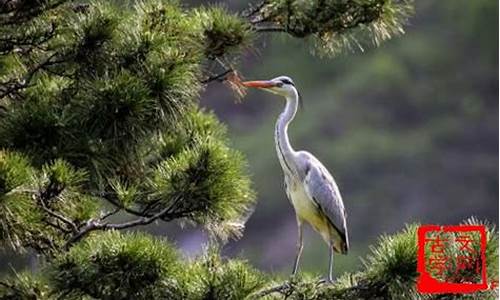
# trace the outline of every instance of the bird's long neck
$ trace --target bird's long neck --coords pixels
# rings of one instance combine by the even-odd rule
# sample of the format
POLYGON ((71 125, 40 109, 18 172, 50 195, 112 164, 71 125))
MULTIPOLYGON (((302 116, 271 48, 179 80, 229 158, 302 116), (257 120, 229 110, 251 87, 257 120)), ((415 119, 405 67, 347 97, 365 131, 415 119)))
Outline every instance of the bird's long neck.
POLYGON ((294 94, 286 98, 286 105, 284 111, 280 115, 276 123, 275 138, 276 147, 278 154, 279 159, 283 169, 289 172, 294 172, 295 168, 294 159, 294 151, 290 143, 287 130, 288 130, 288 126, 295 116, 298 106, 298 95, 296 91, 294 91, 294 94))

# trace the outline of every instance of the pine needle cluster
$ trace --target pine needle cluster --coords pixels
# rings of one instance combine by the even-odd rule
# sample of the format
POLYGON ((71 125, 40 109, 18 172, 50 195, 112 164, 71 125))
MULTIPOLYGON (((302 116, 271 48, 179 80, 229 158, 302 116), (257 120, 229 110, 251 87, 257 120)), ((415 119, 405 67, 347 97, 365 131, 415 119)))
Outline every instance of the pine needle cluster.
MULTIPOLYGON (((225 225, 237 220, 252 204, 254 199, 242 155, 228 146, 224 128, 211 114, 198 110, 197 102, 202 85, 202 66, 207 59, 213 59, 248 43, 250 26, 244 26, 244 20, 221 8, 202 8, 189 11, 177 2, 152 0, 136 3, 126 10, 102 0, 76 6, 70 2, 60 1, 34 3, 16 2, 0 11, 7 25, 1 29, 7 44, 0 58, 4 67, 0 76, 1 105, 5 112, 0 121, 0 146, 3 150, 2 164, 14 169, 5 174, 3 192, 8 198, 21 197, 23 209, 7 208, 2 224, 2 239, 20 248, 34 244, 25 234, 46 235, 47 241, 56 239, 51 230, 60 231, 62 240, 77 238, 86 222, 98 220, 99 203, 111 201, 119 210, 137 210, 136 215, 146 218, 172 205, 158 220, 187 219, 217 230, 221 235, 240 232, 241 228, 225 225), (41 36, 35 28, 50 28, 50 34, 41 36), (210 128, 210 132, 194 127, 197 122, 210 128), (9 177, 22 173, 23 182, 9 177), (47 222, 54 228, 35 232, 35 228, 47 228, 47 222), (127 202, 121 201, 125 192, 128 196, 127 202), (26 17, 9 18, 16 13, 26 17), (27 222, 33 230, 26 230, 27 222)), ((48 247, 58 251, 61 244, 55 243, 48 247)), ((14 202, 2 199, 3 205, 14 202)))
POLYGON ((283 0, 279 1, 265 1, 253 13, 253 23, 262 31, 283 31, 294 37, 303 38, 312 37, 315 45, 314 51, 321 55, 334 55, 345 49, 352 50, 358 48, 363 50, 363 45, 369 42, 377 45, 381 42, 404 32, 403 27, 412 11, 411 0, 378 0, 344 1, 331 0, 321 1, 300 1, 283 0))
POLYGON ((219 251, 215 248, 208 249, 207 254, 191 261, 183 258, 172 245, 165 240, 158 239, 141 233, 125 234, 109 231, 102 234, 92 236, 50 262, 39 275, 19 274, 0 285, 0 300, 24 295, 39 299, 180 299, 192 300, 213 299, 244 299, 264 286, 265 276, 251 267, 245 261, 221 259, 219 251))

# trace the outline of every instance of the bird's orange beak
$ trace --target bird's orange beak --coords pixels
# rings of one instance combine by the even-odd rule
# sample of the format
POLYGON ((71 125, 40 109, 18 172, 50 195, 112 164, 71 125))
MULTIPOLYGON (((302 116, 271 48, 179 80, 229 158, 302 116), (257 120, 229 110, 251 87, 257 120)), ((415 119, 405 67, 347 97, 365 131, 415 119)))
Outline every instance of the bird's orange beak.
POLYGON ((274 82, 270 81, 244 81, 246 82, 242 82, 242 85, 246 87, 261 88, 268 88, 275 87, 276 85, 274 82))

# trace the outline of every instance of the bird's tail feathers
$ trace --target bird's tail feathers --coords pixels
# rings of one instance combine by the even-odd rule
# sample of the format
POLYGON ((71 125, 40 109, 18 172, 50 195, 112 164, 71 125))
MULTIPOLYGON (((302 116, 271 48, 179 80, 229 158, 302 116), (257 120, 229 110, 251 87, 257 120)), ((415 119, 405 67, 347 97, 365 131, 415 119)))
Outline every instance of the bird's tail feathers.
POLYGON ((341 243, 341 254, 347 254, 349 249, 349 245, 347 239, 346 241, 341 243))

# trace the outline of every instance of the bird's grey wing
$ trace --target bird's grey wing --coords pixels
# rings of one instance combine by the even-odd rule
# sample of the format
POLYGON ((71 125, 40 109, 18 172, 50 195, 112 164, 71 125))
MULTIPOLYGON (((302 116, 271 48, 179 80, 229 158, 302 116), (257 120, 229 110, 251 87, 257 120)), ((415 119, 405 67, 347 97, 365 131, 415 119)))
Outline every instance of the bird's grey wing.
POLYGON ((327 217, 330 222, 341 237, 345 245, 345 251, 347 251, 348 245, 348 239, 345 208, 338 188, 333 178, 326 169, 321 164, 318 160, 317 162, 309 160, 306 169, 306 173, 304 179, 305 190, 308 196, 314 201, 327 217))

